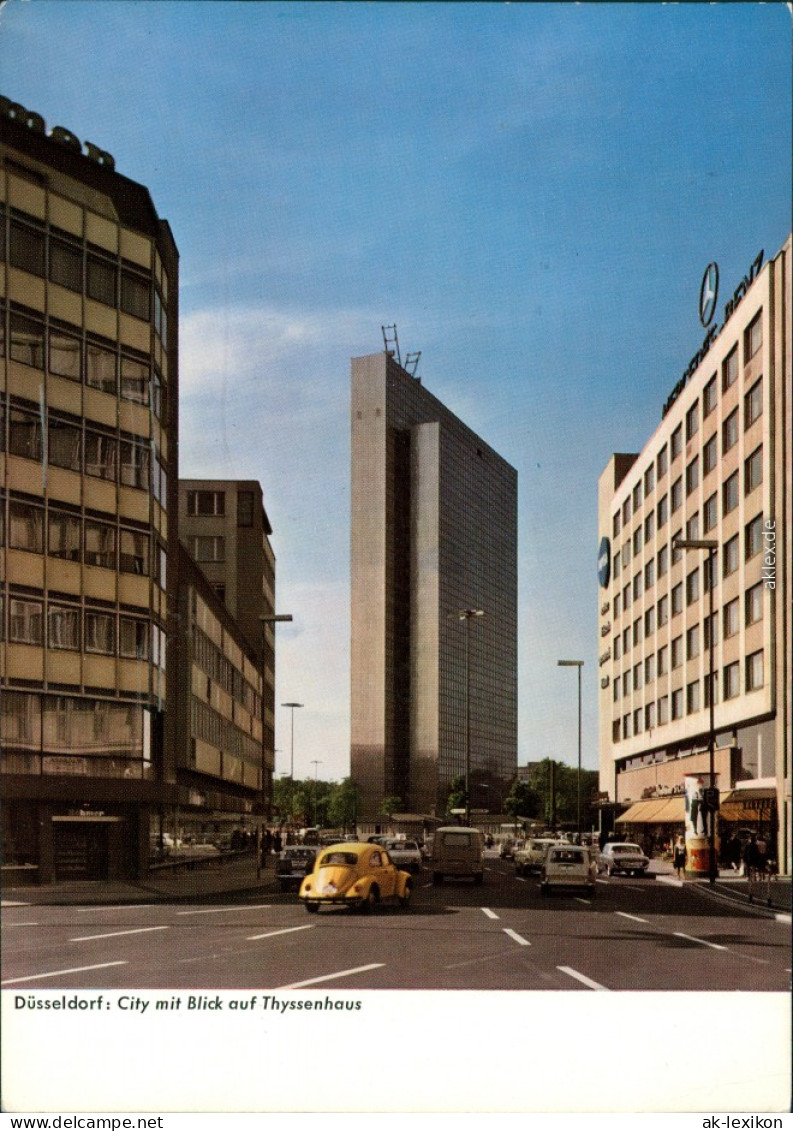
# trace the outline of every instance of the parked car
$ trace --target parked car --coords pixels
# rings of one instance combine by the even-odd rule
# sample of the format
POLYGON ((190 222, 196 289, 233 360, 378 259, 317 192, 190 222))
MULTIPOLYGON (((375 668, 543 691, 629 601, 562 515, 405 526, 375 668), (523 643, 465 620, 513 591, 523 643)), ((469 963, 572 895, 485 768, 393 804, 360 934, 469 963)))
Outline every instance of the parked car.
POLYGON ((551 891, 564 888, 586 890, 590 897, 594 897, 595 889, 596 866, 588 849, 581 846, 556 843, 548 848, 540 872, 540 894, 546 897, 551 891))
POLYGON ((615 842, 606 844, 598 857, 598 872, 605 872, 610 876, 616 872, 620 872, 637 876, 645 873, 649 865, 649 859, 635 843, 621 843, 615 842))
POLYGON ((413 882, 410 875, 396 867, 385 848, 377 843, 361 843, 353 844, 344 842, 320 851, 316 858, 312 872, 303 879, 298 896, 308 912, 317 912, 320 906, 340 904, 367 912, 382 902, 392 900, 404 907, 409 906, 413 882))
POLYGON ((517 851, 514 857, 516 875, 526 875, 533 872, 539 872, 549 847, 560 842, 552 838, 537 838, 529 839, 523 848, 517 851))
POLYGON ((476 885, 483 883, 483 873, 484 843, 482 834, 478 829, 461 826, 448 826, 436 829, 433 841, 433 850, 431 862, 433 884, 440 884, 446 876, 470 876, 476 885))
POLYGON ((302 845, 291 845, 284 848, 278 858, 276 865, 276 876, 282 891, 298 890, 303 879, 312 870, 316 854, 316 849, 310 846, 302 845))
POLYGON ((416 874, 421 871, 422 859, 421 852, 417 843, 411 840, 389 840, 385 846, 393 863, 400 869, 416 874))

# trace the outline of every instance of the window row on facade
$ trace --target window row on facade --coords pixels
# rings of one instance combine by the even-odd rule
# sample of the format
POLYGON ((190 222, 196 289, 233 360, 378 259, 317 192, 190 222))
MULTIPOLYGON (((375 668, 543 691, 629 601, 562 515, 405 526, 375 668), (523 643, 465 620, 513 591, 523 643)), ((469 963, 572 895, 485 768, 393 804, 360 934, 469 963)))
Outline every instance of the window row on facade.
MULTIPOLYGON (((612 721, 612 741, 617 742, 630 738, 698 712, 710 706, 710 676, 695 680, 631 711, 612 721)), ((719 680, 722 688, 722 700, 727 701, 736 699, 742 694, 741 681, 741 660, 736 660, 724 666, 720 673, 714 672, 713 686, 715 692, 714 705, 719 702, 719 680)), ((763 650, 759 649, 744 658, 743 665, 743 681, 745 694, 761 689, 764 684, 764 667, 763 650)))
POLYGON ((5 690, 0 698, 0 730, 3 735, 3 747, 9 751, 97 756, 108 755, 124 758, 148 758, 151 714, 142 704, 90 697, 44 694, 37 692, 5 690))
POLYGON ((191 700, 191 734, 193 738, 200 740, 255 767, 260 770, 262 757, 262 749, 261 744, 244 732, 234 723, 217 712, 207 704, 194 697, 191 700))
POLYGON ((162 341, 167 335, 167 311, 163 296, 149 272, 139 266, 25 213, 0 206, 0 260, 7 260, 10 266, 44 279, 152 324, 162 341))
MULTIPOLYGON (((692 625, 685 631, 685 656, 683 652, 683 634, 673 638, 670 645, 663 646, 658 650, 659 667, 658 674, 663 674, 666 669, 665 661, 667 654, 671 656, 671 665, 673 669, 685 660, 690 660, 699 655, 700 645, 704 648, 710 648, 712 631, 714 647, 719 641, 719 624, 725 640, 737 636, 740 631, 740 612, 742 602, 744 610, 744 627, 749 628, 763 619, 763 598, 764 586, 762 581, 747 589, 742 598, 736 597, 725 603, 723 607, 714 611, 713 618, 706 617, 701 625, 692 625)), ((659 631, 668 623, 669 600, 664 596, 655 608, 650 609, 620 636, 615 637, 613 654, 615 662, 628 655, 632 646, 637 646, 652 636, 657 627, 659 631)), ((647 660, 648 665, 653 659, 651 655, 647 660)))
POLYGON ((253 717, 261 716, 261 698, 244 676, 202 630, 194 625, 193 632, 193 661, 209 679, 213 681, 235 700, 244 706, 253 717))
POLYGON ((26 595, 17 597, 12 593, 8 599, 9 616, 6 630, 5 597, 0 593, 0 639, 12 643, 45 646, 49 649, 82 652, 142 660, 155 653, 164 657, 164 642, 158 639, 155 647, 153 636, 161 636, 161 630, 147 620, 124 615, 108 608, 50 598, 46 601, 26 595))
POLYGON ((47 320, 39 313, 19 306, 0 306, 0 356, 49 374, 67 379, 115 397, 145 406, 150 405, 155 416, 164 422, 166 415, 166 386, 158 367, 152 364, 148 355, 94 335, 86 335, 77 327, 51 319, 47 320))
MULTIPOLYGON (((712 559, 690 570, 684 579, 677 583, 622 631, 623 650, 655 631, 656 624, 660 628, 673 616, 677 615, 700 599, 701 591, 708 592, 710 588, 718 586, 720 573, 725 580, 736 573, 740 564, 742 541, 744 562, 748 562, 761 554, 764 544, 764 521, 761 513, 745 524, 742 534, 734 534, 720 548, 721 564, 719 568, 718 550, 712 559)), ((674 564, 682 558, 684 550, 674 548, 674 539, 683 535, 679 530, 668 547, 664 545, 659 552, 614 598, 613 614, 615 625, 615 658, 619 656, 616 641, 620 639, 620 631, 615 622, 628 615, 632 604, 647 595, 668 571, 670 562, 674 564)), ((696 538, 699 534, 687 533, 687 537, 696 538)))
MULTIPOLYGON (((683 422, 674 429, 668 444, 664 444, 613 517, 613 537, 618 535, 668 472, 670 464, 682 455, 684 444, 693 441, 706 421, 718 404, 719 388, 718 374, 714 374, 705 386, 701 398, 690 407, 683 422)), ((744 396, 743 411, 744 429, 748 429, 763 413, 763 378, 759 377, 744 396)), ((760 311, 744 333, 744 364, 748 364, 762 348, 762 311, 760 311)), ((740 424, 740 412, 737 406, 721 424, 722 456, 734 446, 738 439, 740 424)), ((739 374, 738 349, 737 344, 722 364, 721 391, 725 393, 736 384, 739 374)), ((718 457, 718 431, 714 431, 703 447, 703 475, 715 467, 718 457)), ((676 491, 682 491, 682 477, 679 486, 676 491)))
MULTIPOLYGON (((763 483, 763 445, 759 444, 744 460, 742 470, 736 469, 705 500, 702 510, 702 528, 705 534, 718 525, 720 508, 722 518, 726 517, 738 507, 742 486, 744 497, 748 496, 763 483)), ((651 510, 615 556, 614 565, 615 580, 630 563, 631 558, 639 555, 644 545, 651 543, 656 535, 663 529, 670 517, 682 507, 684 499, 683 477, 673 484, 671 496, 664 495, 659 501, 655 509, 651 510)), ((688 498, 699 486, 699 457, 695 457, 687 467, 685 493, 688 498)), ((686 538, 700 538, 700 515, 698 511, 687 519, 686 538)), ((706 464, 704 473, 708 474, 716 467, 714 454, 713 461, 706 464)))
POLYGON ((7 413, 0 402, 0 452, 7 450, 9 454, 42 463, 46 452, 46 464, 139 490, 149 491, 165 510, 167 502, 167 471, 155 445, 148 439, 108 428, 51 409, 44 415, 30 402, 12 398, 7 413), (7 440, 5 422, 7 416, 8 421, 7 440))
POLYGON ((167 550, 147 531, 116 524, 112 516, 102 520, 51 504, 45 509, 42 501, 12 496, 8 504, 8 522, 6 526, 4 501, 0 495, 0 546, 82 564, 140 576, 152 576, 161 589, 166 587, 167 550))

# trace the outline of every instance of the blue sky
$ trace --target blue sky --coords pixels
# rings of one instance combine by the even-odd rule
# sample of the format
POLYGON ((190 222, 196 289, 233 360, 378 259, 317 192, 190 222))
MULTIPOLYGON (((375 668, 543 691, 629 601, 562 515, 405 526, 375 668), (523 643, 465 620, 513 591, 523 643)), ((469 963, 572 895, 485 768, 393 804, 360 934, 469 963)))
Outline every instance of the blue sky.
MULTIPOLYGON (((725 287, 739 280, 760 249, 775 255, 791 227, 790 15, 786 5, 243 3, 6 0, 0 7, 0 92, 114 154, 118 171, 148 187, 158 212, 170 221, 181 256, 181 474, 187 476, 258 478, 263 485, 278 563, 277 605, 296 619, 278 630, 278 702, 296 699, 295 774, 342 777, 349 766, 349 357, 382 349, 381 325, 397 323, 402 351, 423 351, 418 372, 427 386, 519 470, 519 763, 551 755, 572 763, 576 756, 575 673, 556 668, 558 657, 584 658, 583 764, 597 767, 597 477, 613 451, 639 451, 658 424, 663 402, 702 341, 696 306, 704 266, 717 259, 725 287)), ((277 770, 288 767, 289 711, 278 708, 277 770)))

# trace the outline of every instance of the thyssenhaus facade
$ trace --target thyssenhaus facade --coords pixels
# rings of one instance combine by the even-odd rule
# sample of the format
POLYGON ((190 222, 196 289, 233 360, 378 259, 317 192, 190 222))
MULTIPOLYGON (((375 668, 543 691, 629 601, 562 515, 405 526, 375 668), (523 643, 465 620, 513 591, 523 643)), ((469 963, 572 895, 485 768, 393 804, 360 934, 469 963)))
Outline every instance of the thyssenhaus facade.
POLYGON ((401 809, 443 818, 451 781, 465 773, 466 725, 466 634, 469 638, 471 806, 495 810, 517 766, 517 472, 386 352, 352 359, 351 775, 363 793, 359 820, 376 822, 386 797, 398 797, 401 809), (480 609, 484 615, 461 622, 458 614, 464 609, 480 609))

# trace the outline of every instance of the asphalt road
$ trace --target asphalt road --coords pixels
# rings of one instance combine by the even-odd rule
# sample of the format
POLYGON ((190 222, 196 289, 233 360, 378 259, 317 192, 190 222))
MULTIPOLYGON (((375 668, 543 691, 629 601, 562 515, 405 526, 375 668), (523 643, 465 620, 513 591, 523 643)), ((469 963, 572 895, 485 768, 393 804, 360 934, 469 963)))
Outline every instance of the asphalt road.
POLYGON ((417 878, 411 909, 383 906, 369 916, 331 907, 309 916, 293 894, 273 894, 264 899, 240 896, 191 904, 152 904, 109 906, 8 906, 2 910, 2 986, 9 990, 61 989, 284 990, 288 989, 567 990, 572 992, 674 990, 790 991, 790 925, 653 878, 599 878, 594 900, 568 893, 541 899, 535 878, 517 878, 510 862, 487 860, 484 885, 450 881, 434 888, 426 872, 417 878))

